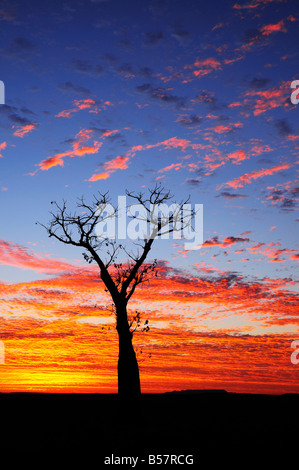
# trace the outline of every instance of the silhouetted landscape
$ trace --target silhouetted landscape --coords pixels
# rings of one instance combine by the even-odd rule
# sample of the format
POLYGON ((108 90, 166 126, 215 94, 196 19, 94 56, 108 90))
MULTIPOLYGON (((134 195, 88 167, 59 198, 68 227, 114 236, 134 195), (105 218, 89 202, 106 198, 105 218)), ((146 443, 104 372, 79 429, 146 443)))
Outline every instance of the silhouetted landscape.
MULTIPOLYGON (((191 390, 161 394, 143 394, 137 404, 129 401, 125 403, 119 401, 118 395, 82 394, 57 394, 13 393, 0 395, 1 429, 1 452, 7 451, 15 459, 24 459, 26 455, 30 460, 39 456, 45 460, 64 461, 84 461, 84 468, 101 468, 106 456, 137 456, 145 460, 149 454, 194 455, 194 464, 197 468, 208 461, 210 465, 217 463, 244 461, 270 463, 280 456, 288 458, 295 454, 297 446, 296 424, 298 417, 299 396, 295 394, 273 395, 255 395, 230 393, 220 390, 198 391, 191 390), (86 464, 96 459, 97 465, 92 467, 86 464)), ((146 468, 146 464, 140 461, 136 466, 146 468)))

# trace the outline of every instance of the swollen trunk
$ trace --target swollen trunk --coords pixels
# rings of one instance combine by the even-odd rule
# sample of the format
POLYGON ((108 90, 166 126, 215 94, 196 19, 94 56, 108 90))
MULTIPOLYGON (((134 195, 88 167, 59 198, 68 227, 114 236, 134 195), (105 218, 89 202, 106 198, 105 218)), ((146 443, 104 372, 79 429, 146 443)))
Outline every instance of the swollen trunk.
POLYGON ((118 393, 120 397, 133 399, 141 395, 139 371, 138 364, 132 342, 132 334, 129 329, 127 318, 127 313, 125 309, 117 309, 117 329, 119 337, 119 348, 118 371, 118 393))

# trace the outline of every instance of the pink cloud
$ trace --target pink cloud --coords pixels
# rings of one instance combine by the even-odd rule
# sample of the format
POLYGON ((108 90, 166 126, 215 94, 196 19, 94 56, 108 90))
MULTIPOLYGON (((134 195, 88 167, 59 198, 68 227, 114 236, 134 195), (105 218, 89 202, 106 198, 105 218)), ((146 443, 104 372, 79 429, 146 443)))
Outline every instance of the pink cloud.
POLYGON ((37 125, 37 123, 33 123, 25 125, 18 129, 13 133, 14 136, 22 138, 28 133, 35 129, 37 125))
POLYGON ((115 130, 107 130, 102 133, 102 137, 108 137, 114 134, 119 132, 119 130, 117 129, 113 129, 115 130))
POLYGON ((216 70, 221 69, 221 63, 216 59, 212 57, 211 57, 204 60, 198 60, 194 62, 193 66, 197 68, 193 72, 194 76, 198 78, 199 78, 208 74, 216 70))
POLYGON ((291 141, 295 141, 299 140, 299 135, 288 135, 287 138, 287 140, 291 141))
POLYGON ((92 182, 101 179, 105 179, 109 178, 111 174, 117 170, 123 170, 128 168, 129 157, 127 156, 117 156, 117 157, 108 162, 105 162, 103 166, 106 171, 101 173, 96 173, 88 180, 92 182))
POLYGON ((78 107, 80 110, 85 109, 91 108, 91 107, 96 105, 96 102, 92 99, 85 99, 81 100, 75 100, 73 101, 74 105, 78 107))
POLYGON ((227 125, 218 125, 212 128, 211 128, 207 130, 211 130, 219 134, 226 133, 228 133, 234 130, 235 129, 243 127, 243 123, 239 122, 235 123, 230 123, 227 125))
POLYGON ((252 171, 254 172, 244 174, 238 178, 220 185, 218 188, 219 189, 224 186, 232 187, 232 188, 236 189, 242 187, 246 184, 252 183, 251 182, 251 181, 268 175, 272 175, 274 173, 284 170, 289 169, 292 165, 287 163, 286 164, 282 164, 268 169, 262 169, 258 171, 252 171))
POLYGON ((64 118, 70 118, 73 113, 77 111, 77 109, 71 109, 69 110, 63 110, 56 115, 54 116, 57 118, 63 117, 64 118))
POLYGON ((250 3, 249 3, 241 5, 237 3, 233 5, 233 8, 237 10, 248 9, 254 9, 259 7, 259 6, 268 4, 274 2, 281 2, 284 0, 254 0, 250 3))
POLYGON ((58 166, 63 166, 64 164, 63 158, 67 157, 71 158, 77 156, 81 157, 87 154, 93 154, 97 153, 99 149, 102 145, 102 142, 94 141, 92 145, 85 145, 86 142, 91 139, 93 131, 88 129, 81 129, 77 134, 71 150, 65 152, 59 153, 54 156, 51 156, 44 160, 38 164, 40 170, 48 170, 53 167, 58 166))
MULTIPOLYGON (((170 165, 163 168, 159 170, 158 169, 158 173, 166 172, 175 169, 173 170, 178 170, 182 167, 182 163, 174 163, 170 165)), ((190 163, 189 167, 191 165, 190 163)))
POLYGON ((231 160, 232 160, 233 163, 238 164, 239 164, 244 160, 248 158, 243 150, 239 150, 232 153, 228 154, 227 158, 231 160))
POLYGON ((282 20, 275 24, 271 24, 263 26, 260 30, 261 34, 267 36, 275 32, 281 31, 283 32, 287 32, 284 22, 284 20, 282 20))
POLYGON ((84 110, 88 109, 90 113, 97 113, 102 110, 100 109, 106 109, 108 105, 109 106, 113 106, 113 105, 110 101, 106 101, 99 106, 97 104, 95 100, 91 99, 84 99, 80 100, 76 99, 72 101, 75 107, 67 110, 63 110, 58 113, 58 114, 54 116, 57 118, 69 118, 75 113, 79 112, 80 110, 84 110))
POLYGON ((273 149, 268 145, 254 145, 251 150, 252 154, 257 156, 268 152, 273 151, 273 149))
POLYGON ((222 22, 220 22, 216 24, 212 29, 212 31, 216 31, 215 30, 223 27, 224 25, 224 23, 222 22))
POLYGON ((229 108, 233 108, 237 107, 242 106, 242 103, 238 101, 237 102, 233 102, 228 105, 229 108))
POLYGON ((244 104, 248 105, 253 108, 253 115, 259 115, 271 109, 274 109, 281 106, 288 106, 287 100, 289 96, 290 92, 289 93, 290 84, 287 82, 283 82, 279 88, 274 88, 263 91, 250 90, 245 93, 245 97, 244 104))
POLYGON ((179 150, 184 151, 189 147, 196 149, 200 148, 200 144, 192 144, 189 140, 173 137, 163 141, 152 144, 132 146, 130 150, 123 156, 119 156, 109 162, 104 163, 104 167, 106 171, 100 174, 96 173, 92 175, 89 181, 96 181, 100 179, 107 179, 112 173, 118 169, 127 169, 129 160, 136 155, 137 152, 148 150, 159 147, 163 147, 168 150, 175 149, 181 149, 179 150))
MULTIPOLYGON (((153 144, 139 145, 133 146, 128 150, 124 156, 116 157, 112 162, 117 161, 116 168, 110 168, 110 162, 108 162, 103 165, 107 171, 99 174, 95 173, 88 181, 96 181, 99 179, 107 178, 117 169, 124 169, 128 168, 129 159, 135 156, 137 152, 149 150, 156 148, 162 147, 167 150, 180 149, 183 153, 189 148, 196 150, 203 150, 207 148, 207 146, 199 143, 193 143, 189 140, 182 138, 177 138, 176 136, 153 144), (117 165, 119 162, 127 164, 124 168, 117 165)), ((232 123, 227 126, 218 126, 212 129, 219 133, 232 131, 234 128, 243 127, 242 123, 238 122, 236 123, 232 123)), ((244 151, 237 151, 229 157, 234 163, 238 163, 247 157, 242 152, 244 151)), ((175 163, 158 171, 160 172, 172 169, 177 170, 182 167, 182 163, 175 163)), ((196 164, 189 164, 190 169, 198 168, 196 164)), ((219 166, 225 163, 217 163, 216 166, 219 166)), ((183 158, 188 158, 191 156, 187 155, 183 158)), ((161 176, 157 178, 163 178, 161 176)))
POLYGON ((167 149, 179 148, 184 151, 189 145, 190 147, 191 142, 185 139, 179 139, 176 137, 174 137, 156 144, 156 146, 161 146, 159 145, 165 146, 166 150, 167 149))
POLYGON ((5 149, 7 147, 7 143, 6 142, 2 142, 0 145, 0 158, 4 156, 1 154, 1 151, 5 149))
MULTIPOLYGON (((296 21, 296 18, 291 15, 285 19, 281 20, 274 24, 270 24, 262 26, 257 33, 249 42, 236 49, 236 51, 240 51, 245 52, 251 49, 252 46, 258 43, 263 36, 267 37, 274 33, 279 32, 287 32, 286 25, 285 27, 285 22, 286 20, 293 21, 291 22, 296 21)), ((255 2, 256 6, 257 5, 261 2, 255 2)))
POLYGON ((45 255, 36 254, 28 250, 28 248, 13 242, 0 239, 0 264, 17 267, 24 269, 30 269, 40 273, 53 274, 61 274, 64 272, 69 272, 82 270, 82 266, 76 266, 59 259, 52 259, 45 255))
POLYGON ((205 247, 217 247, 226 248, 237 243, 246 243, 250 241, 249 238, 245 237, 236 237, 232 236, 226 237, 221 242, 218 238, 218 236, 216 236, 204 242, 202 246, 205 247))
POLYGON ((129 157, 121 156, 119 156, 114 159, 108 162, 105 162, 104 164, 104 168, 107 170, 126 169, 128 168, 127 162, 129 161, 129 157))

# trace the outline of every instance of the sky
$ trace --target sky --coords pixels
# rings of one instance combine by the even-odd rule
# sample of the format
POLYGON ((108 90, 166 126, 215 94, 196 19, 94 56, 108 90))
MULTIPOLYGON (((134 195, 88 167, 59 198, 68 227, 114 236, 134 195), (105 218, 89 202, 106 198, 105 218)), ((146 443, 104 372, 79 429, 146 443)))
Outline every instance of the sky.
POLYGON ((117 339, 115 320, 96 265, 86 263, 79 248, 67 246, 48 236, 42 225, 50 220, 51 201, 65 201, 72 210, 81 196, 91 202, 93 195, 109 192, 113 204, 127 191, 146 192, 159 183, 179 201, 189 198, 192 205, 203 204, 203 245, 196 250, 187 250, 182 240, 155 240, 148 260, 158 259, 158 277, 137 289, 129 304, 130 315, 140 310, 143 321, 148 320, 149 332, 135 332, 134 343, 139 361, 142 392, 161 392, 185 389, 225 389, 232 392, 269 393, 299 392, 299 365, 291 363, 292 342, 298 338, 298 204, 299 106, 291 100, 292 82, 299 79, 297 2, 280 0, 251 0, 206 2, 198 0, 94 0, 52 1, 47 3, 0 1, 0 78, 5 86, 5 104, 0 104, 0 189, 1 213, 0 254, 0 338, 5 348, 5 363, 0 365, 0 391, 90 392, 113 393, 117 391, 117 339))

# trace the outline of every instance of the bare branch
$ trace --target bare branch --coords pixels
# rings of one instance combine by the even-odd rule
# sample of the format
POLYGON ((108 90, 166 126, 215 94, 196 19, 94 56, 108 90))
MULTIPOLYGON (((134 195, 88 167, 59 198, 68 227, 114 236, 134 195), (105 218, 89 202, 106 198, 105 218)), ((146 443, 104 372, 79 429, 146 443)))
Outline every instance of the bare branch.
POLYGON ((102 279, 114 302, 121 300, 127 303, 134 293, 137 286, 142 283, 149 281, 155 273, 157 262, 148 265, 144 264, 152 247, 155 238, 179 230, 189 223, 193 212, 182 215, 183 206, 188 203, 189 197, 178 204, 174 203, 172 213, 171 206, 167 217, 153 211, 153 209, 173 199, 170 191, 165 191, 161 183, 157 183, 153 189, 149 189, 147 193, 126 191, 126 195, 145 209, 145 217, 135 215, 131 217, 139 221, 145 221, 151 224, 151 233, 143 240, 134 240, 135 251, 131 251, 114 240, 108 239, 104 233, 102 237, 96 231, 98 222, 105 223, 112 216, 108 214, 106 208, 110 201, 108 192, 95 195, 90 203, 86 202, 83 196, 77 199, 77 206, 78 213, 67 210, 67 205, 64 199, 60 205, 55 200, 51 203, 55 209, 50 213, 52 217, 48 225, 38 223, 47 230, 48 235, 63 243, 82 247, 86 251, 82 254, 88 263, 96 262, 100 269, 102 279), (117 259, 121 251, 128 257, 127 262, 117 264, 117 259))

